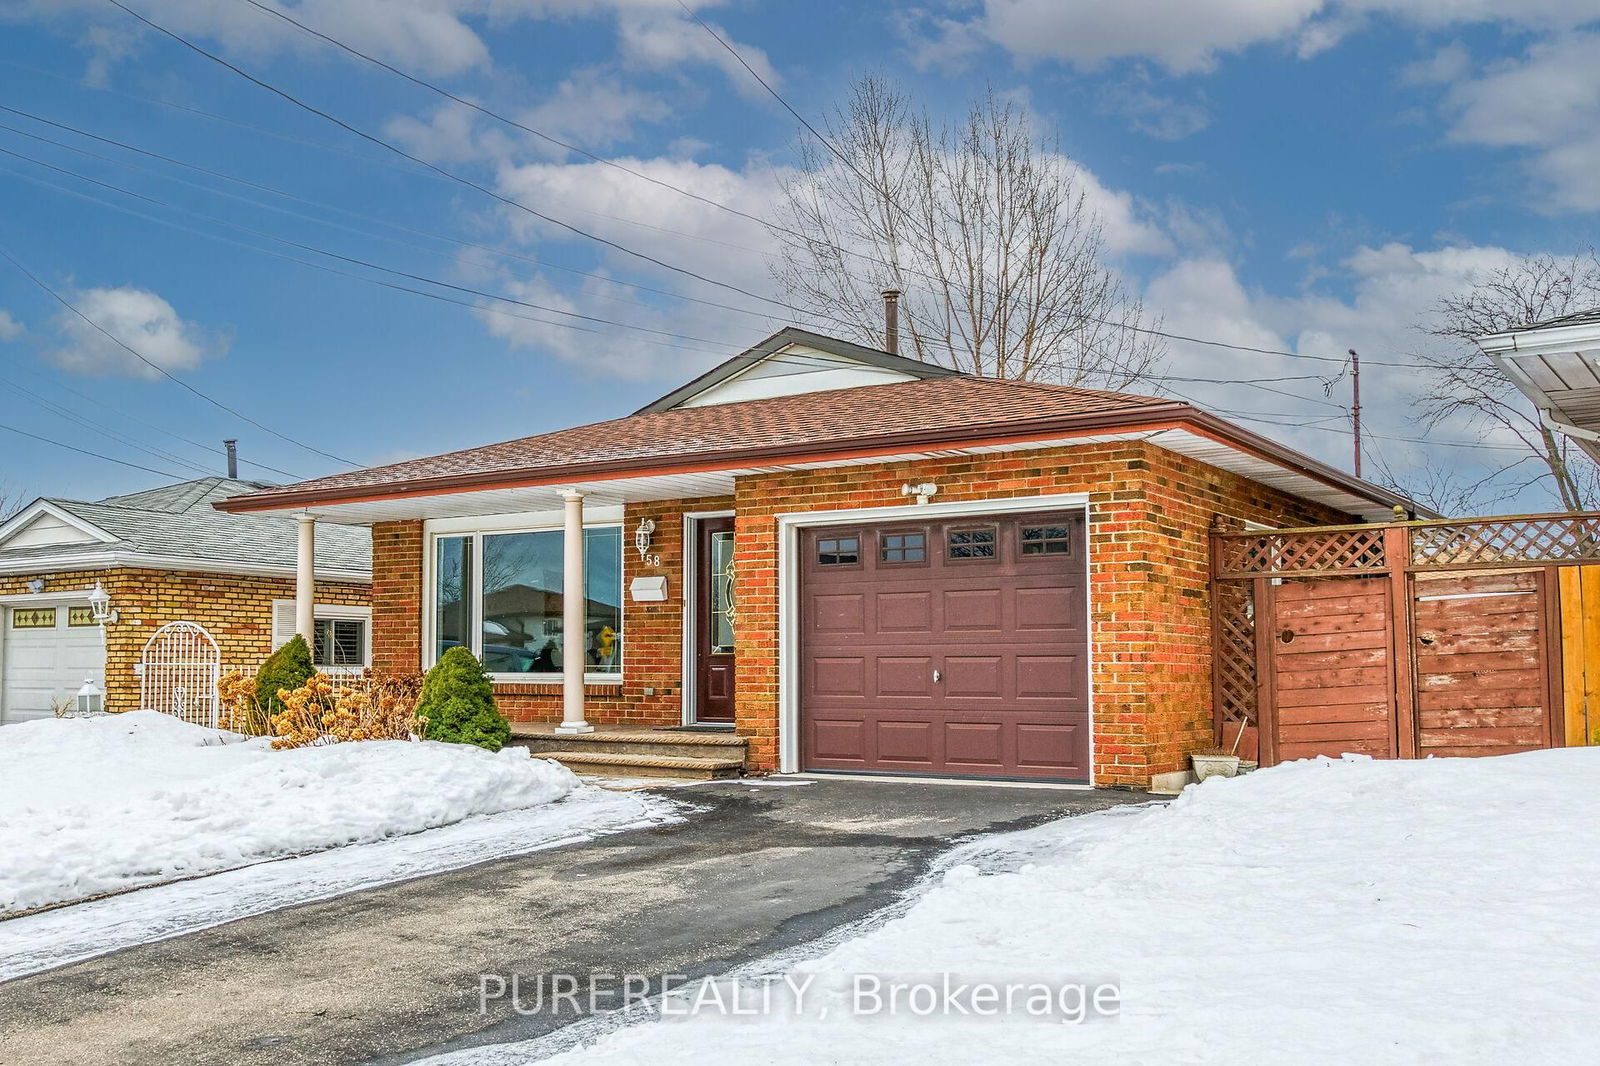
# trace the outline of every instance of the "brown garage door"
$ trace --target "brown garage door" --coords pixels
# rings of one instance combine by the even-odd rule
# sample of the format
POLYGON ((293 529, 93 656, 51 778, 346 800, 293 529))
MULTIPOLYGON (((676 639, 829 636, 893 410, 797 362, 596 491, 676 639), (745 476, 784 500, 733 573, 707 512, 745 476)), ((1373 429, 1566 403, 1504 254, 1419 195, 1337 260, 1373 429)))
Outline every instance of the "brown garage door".
POLYGON ((1084 516, 1066 513, 806 530, 801 539, 802 761, 807 769, 1087 781, 1091 775, 1084 516))

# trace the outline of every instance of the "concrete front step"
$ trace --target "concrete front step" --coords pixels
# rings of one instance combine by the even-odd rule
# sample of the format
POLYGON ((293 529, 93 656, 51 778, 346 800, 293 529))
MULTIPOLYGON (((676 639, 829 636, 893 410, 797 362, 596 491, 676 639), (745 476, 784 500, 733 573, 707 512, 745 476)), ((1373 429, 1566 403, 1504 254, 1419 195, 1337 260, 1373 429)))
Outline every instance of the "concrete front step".
POLYGON ((706 780, 739 777, 744 769, 743 758, 713 758, 624 753, 600 750, 589 751, 543 750, 532 752, 537 757, 558 761, 576 773, 621 777, 652 777, 706 780))
POLYGON ((554 752, 604 753, 723 760, 733 759, 743 763, 747 745, 746 739, 727 733, 703 733, 660 730, 630 730, 602 729, 588 734, 559 734, 550 727, 514 723, 511 744, 527 747, 532 752, 543 755, 554 752))

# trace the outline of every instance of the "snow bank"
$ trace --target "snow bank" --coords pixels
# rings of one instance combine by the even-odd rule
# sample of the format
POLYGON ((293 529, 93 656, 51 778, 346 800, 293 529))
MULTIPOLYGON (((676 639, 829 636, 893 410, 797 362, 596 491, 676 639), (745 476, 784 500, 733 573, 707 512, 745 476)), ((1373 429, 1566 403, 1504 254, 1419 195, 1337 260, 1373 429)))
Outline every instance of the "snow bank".
MULTIPOLYGON (((817 985, 801 1016, 730 1019, 714 1013, 636 1024, 550 1061, 692 1063, 733 1059, 776 1063, 1057 1062, 1590 1062, 1600 1035, 1600 1015, 1589 992, 1600 943, 1600 828, 1589 799, 1600 791, 1600 749, 1571 749, 1478 760, 1301 762, 1192 788, 1170 805, 1087 815, 964 848, 947 874, 903 915, 790 972, 816 975, 817 985), (855 974, 942 975, 983 981, 1114 982, 1121 988, 1120 1016, 1075 1025, 1021 1018, 862 1017, 852 1014, 847 991, 855 974)), ((510 1045, 447 1057, 450 1062, 520 1062, 540 1049, 510 1045)))
POLYGON ((33 721, 0 730, 0 914, 175 878, 210 873, 266 859, 412 833, 478 816, 548 804, 581 786, 571 771, 513 748, 495 754, 465 745, 384 741, 273 751, 268 742, 197 727, 156 712, 143 711, 95 718, 33 721))

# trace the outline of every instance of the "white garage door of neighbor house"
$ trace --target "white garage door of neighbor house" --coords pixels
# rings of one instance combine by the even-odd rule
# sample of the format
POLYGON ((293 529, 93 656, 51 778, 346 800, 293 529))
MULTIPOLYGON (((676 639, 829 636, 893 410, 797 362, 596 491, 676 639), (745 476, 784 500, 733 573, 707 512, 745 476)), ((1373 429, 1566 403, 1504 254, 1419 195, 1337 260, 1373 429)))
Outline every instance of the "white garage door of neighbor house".
POLYGON ((0 627, 4 639, 0 652, 0 724, 53 716, 52 701, 73 700, 86 679, 93 679, 97 686, 104 687, 104 652, 99 626, 93 623, 88 603, 53 603, 4 606, 0 627))

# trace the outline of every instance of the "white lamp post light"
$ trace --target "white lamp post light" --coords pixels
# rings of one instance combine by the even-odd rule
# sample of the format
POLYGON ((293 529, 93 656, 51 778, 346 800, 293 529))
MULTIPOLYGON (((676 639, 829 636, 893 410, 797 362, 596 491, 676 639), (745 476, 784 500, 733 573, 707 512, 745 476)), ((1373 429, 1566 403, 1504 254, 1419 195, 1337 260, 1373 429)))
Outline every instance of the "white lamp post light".
POLYGON ((85 679, 83 686, 79 689, 76 695, 76 712, 81 715, 97 715, 103 713, 104 707, 104 692, 94 684, 93 679, 85 679))

